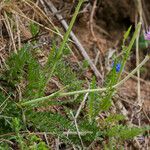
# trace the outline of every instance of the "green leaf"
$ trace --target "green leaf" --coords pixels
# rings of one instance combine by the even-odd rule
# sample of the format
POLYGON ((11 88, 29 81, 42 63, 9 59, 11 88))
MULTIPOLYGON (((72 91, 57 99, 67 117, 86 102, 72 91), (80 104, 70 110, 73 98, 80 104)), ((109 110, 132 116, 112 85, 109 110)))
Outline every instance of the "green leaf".
POLYGON ((110 108, 112 103, 110 99, 107 99, 105 98, 101 100, 100 103, 100 110, 102 111, 106 111, 110 108))
POLYGON ((127 38, 128 38, 131 31, 132 26, 130 26, 124 35, 123 44, 123 46, 125 42, 127 38))
MULTIPOLYGON (((93 119, 95 119, 96 114, 97 110, 98 106, 97 108, 98 104, 98 103, 97 99, 99 98, 99 95, 96 93, 89 93, 88 100, 88 111, 89 119, 90 123, 93 119)), ((93 89, 97 87, 96 82, 96 80, 94 76, 91 82, 90 87, 92 89, 93 89)))
POLYGON ((111 114, 104 120, 108 123, 111 123, 121 121, 125 119, 125 116, 121 114, 111 114))
POLYGON ((125 126, 121 125, 117 125, 108 129, 107 130, 107 135, 110 137, 115 137, 123 140, 130 139, 134 138, 134 137, 138 136, 138 135, 143 133, 143 129, 142 128, 130 127, 125 126))
POLYGON ((32 35, 32 36, 36 36, 39 32, 39 25, 32 22, 30 24, 30 31, 32 35))

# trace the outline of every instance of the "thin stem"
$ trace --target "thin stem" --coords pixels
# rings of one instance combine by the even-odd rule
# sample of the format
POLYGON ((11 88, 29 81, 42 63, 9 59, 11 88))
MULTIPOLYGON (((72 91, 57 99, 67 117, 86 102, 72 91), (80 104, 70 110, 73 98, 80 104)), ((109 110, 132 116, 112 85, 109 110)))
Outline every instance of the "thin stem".
MULTIPOLYGON (((59 60, 63 52, 63 50, 69 37, 71 31, 77 16, 81 6, 84 1, 85 0, 80 0, 77 6, 74 14, 72 19, 71 20, 69 27, 67 31, 64 36, 62 43, 58 52, 56 60, 57 58, 59 60)), ((52 69, 52 70, 49 75, 48 79, 46 83, 47 84, 51 78, 54 72, 58 61, 56 61, 53 66, 52 69)))
MULTIPOLYGON (((138 77, 137 84, 137 95, 138 99, 137 97, 138 103, 139 104, 137 105, 142 106, 143 100, 142 102, 141 95, 141 91, 140 76, 140 70, 138 70, 137 73, 137 79, 138 77)), ((139 58, 140 60, 139 53, 139 43, 140 29, 139 31, 136 38, 136 64, 138 67, 139 63, 139 58)), ((140 21, 141 22, 143 22, 142 15, 142 7, 141 0, 137 0, 138 4, 138 11, 139 11, 137 14, 135 20, 136 18, 136 27, 137 25, 138 18, 138 14, 139 12, 140 21)))
MULTIPOLYGON (((35 135, 33 134, 38 135, 44 135, 45 133, 50 135, 54 135, 58 133, 50 132, 35 132, 23 131, 19 131, 19 134, 24 134, 35 135)), ((11 133, 2 134, 1 133, 0 138, 13 136, 16 135, 16 132, 9 132, 11 133)), ((77 135, 77 132, 75 131, 71 131, 69 132, 64 132, 61 134, 66 135, 77 135)), ((83 131, 85 132, 80 132, 80 133, 81 136, 85 136, 87 134, 93 134, 93 132, 89 131, 83 131)))
POLYGON ((129 47, 128 45, 127 50, 124 57, 122 62, 121 71, 119 73, 118 78, 118 82, 120 80, 122 72, 123 72, 123 67, 124 69, 128 56, 129 58, 129 55, 134 43, 138 33, 139 33, 141 27, 141 23, 140 21, 137 25, 136 29, 130 42, 129 47))

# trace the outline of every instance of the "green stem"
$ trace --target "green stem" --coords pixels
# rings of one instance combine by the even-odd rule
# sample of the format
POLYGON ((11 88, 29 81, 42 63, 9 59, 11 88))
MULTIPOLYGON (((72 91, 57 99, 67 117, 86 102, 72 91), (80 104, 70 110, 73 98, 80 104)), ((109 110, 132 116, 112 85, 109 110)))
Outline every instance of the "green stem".
MULTIPOLYGON (((71 20, 70 24, 66 33, 65 34, 61 45, 57 55, 57 59, 59 60, 63 52, 63 50, 69 37, 71 31, 77 16, 79 12, 81 6, 84 1, 85 0, 80 0, 77 6, 74 14, 71 20)), ((52 68, 52 69, 49 75, 48 79, 46 83, 47 84, 51 78, 54 72, 58 61, 56 61, 52 68)))
POLYGON ((123 67, 124 69, 127 60, 129 56, 129 55, 134 43, 138 33, 139 32, 141 27, 141 23, 138 23, 138 24, 132 38, 128 47, 127 46, 127 51, 125 53, 125 57, 124 57, 121 65, 121 69, 118 75, 118 79, 117 82, 120 80, 122 72, 123 72, 123 67))
MULTIPOLYGON (((38 102, 42 102, 46 100, 50 99, 56 96, 59 97, 69 96, 77 94, 89 93, 94 92, 102 92, 108 90, 108 88, 98 88, 96 89, 88 89, 77 91, 70 92, 64 93, 66 92, 62 93, 64 92, 61 93, 57 92, 47 96, 35 99, 33 99, 29 101, 22 103, 20 104, 23 106, 36 103, 38 102)), ((129 74, 122 80, 120 82, 110 88, 116 88, 120 86, 121 85, 131 77, 132 77, 132 75, 136 73, 138 69, 139 70, 150 58, 150 56, 147 55, 141 63, 129 74)))

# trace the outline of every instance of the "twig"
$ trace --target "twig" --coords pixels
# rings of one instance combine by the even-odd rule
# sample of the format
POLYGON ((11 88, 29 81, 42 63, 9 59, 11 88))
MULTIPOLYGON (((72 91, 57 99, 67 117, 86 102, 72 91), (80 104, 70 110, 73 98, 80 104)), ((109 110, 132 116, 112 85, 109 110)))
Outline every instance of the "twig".
MULTIPOLYGON (((60 36, 61 38, 62 39, 63 39, 63 35, 61 33, 57 28, 52 22, 47 15, 45 15, 47 19, 52 25, 58 34, 62 36, 60 36)), ((73 57, 77 59, 76 55, 75 54, 67 43, 66 44, 67 48, 68 48, 73 56, 73 57)), ((40 0, 40 2, 43 6, 44 7, 44 11, 48 14, 48 11, 46 6, 43 0, 40 0)), ((69 38, 68 41, 72 42, 73 43, 75 42, 73 41, 69 38)), ((81 69, 81 66, 79 62, 77 62, 78 65, 81 69)))
POLYGON ((17 53, 17 51, 14 39, 13 35, 10 24, 8 18, 7 14, 6 13, 5 11, 4 13, 5 19, 7 24, 6 27, 10 36, 10 38, 11 38, 14 50, 15 53, 17 53))
MULTIPOLYGON (((60 59, 62 54, 63 54, 63 51, 69 38, 69 36, 70 34, 76 19, 81 6, 84 1, 85 0, 80 0, 78 3, 77 7, 76 8, 73 16, 68 27, 63 39, 58 52, 57 54, 57 58, 55 58, 59 60, 60 59)), ((55 70, 57 64, 57 60, 53 65, 51 71, 48 76, 47 78, 48 78, 45 85, 44 89, 45 91, 46 86, 51 78, 55 70)))
POLYGON ((149 122, 150 125, 150 119, 145 110, 143 108, 142 110, 143 112, 149 122))
POLYGON ((94 64, 96 65, 98 62, 99 57, 100 55, 100 51, 98 51, 95 58, 94 64))
POLYGON ((19 26, 18 15, 15 16, 16 22, 17 31, 18 41, 18 48, 20 51, 21 47, 21 43, 20 32, 19 26))
MULTIPOLYGON (((150 85, 150 82, 148 81, 143 80, 145 79, 139 78, 139 80, 143 83, 147 85, 150 85)), ((138 77, 134 75, 131 76, 133 80, 138 80, 138 77)), ((130 74, 130 73, 124 70, 123 72, 128 75, 130 74)))
POLYGON ((57 150, 59 150, 59 137, 55 139, 56 149, 57 150))
MULTIPOLYGON (((93 4, 93 5, 90 17, 89 26, 91 33, 92 34, 94 43, 96 43, 99 50, 98 53, 99 51, 100 62, 99 60, 100 64, 101 70, 103 73, 104 68, 103 70, 102 59, 103 53, 101 49, 101 47, 95 34, 93 24, 93 20, 95 12, 97 5, 96 7, 97 3, 97 0, 95 0, 93 4)), ((94 62, 95 66, 96 66, 96 65, 94 62)))
POLYGON ((81 110, 85 104, 87 98, 89 93, 86 93, 83 100, 80 105, 75 116, 75 119, 77 119, 81 111, 81 110))
POLYGON ((121 97, 122 96, 118 94, 118 97, 115 98, 118 98, 119 96, 119 100, 123 101, 131 105, 136 106, 137 106, 137 105, 130 101, 121 97))
MULTIPOLYGON (((79 41, 78 39, 72 31, 71 31, 70 35, 72 39, 75 43, 75 44, 80 51, 83 56, 88 62, 96 77, 99 79, 99 78, 103 80, 103 78, 101 74, 98 70, 97 68, 92 61, 86 51, 82 45, 79 41)), ((57 14, 57 10, 51 1, 48 1, 48 2, 44 0, 44 1, 52 12, 55 14, 56 14, 56 16, 61 23, 65 29, 66 30, 68 30, 68 25, 66 21, 62 19, 64 18, 59 14, 57 14)))
POLYGON ((84 146, 80 133, 76 119, 73 114, 73 112, 70 112, 74 120, 75 125, 77 132, 79 138, 83 149, 84 149, 84 146))
POLYGON ((44 135, 46 142, 49 148, 50 148, 50 145, 48 141, 47 134, 45 131, 44 135))
MULTIPOLYGON (((141 100, 141 92, 140 88, 141 90, 140 79, 140 70, 137 70, 137 79, 138 77, 137 84, 137 89, 138 99, 137 99, 138 101, 138 105, 141 106, 142 106, 143 102, 141 100)), ((140 65, 139 64, 139 43, 140 29, 139 30, 137 34, 136 41, 136 66, 140 65)), ((137 8, 139 12, 140 22, 142 22, 142 11, 141 0, 137 0, 138 4, 138 8, 137 8)), ((137 27, 138 18, 138 14, 137 14, 135 19, 136 19, 135 23, 136 21, 136 25, 137 27)))
MULTIPOLYGON (((44 132, 35 132, 23 131, 18 132, 21 134, 30 134, 43 135, 46 133, 44 132)), ((15 132, 12 132, 8 133, 0 135, 0 138, 9 136, 14 135, 17 133, 15 132)), ((64 132, 61 134, 66 135, 77 135, 77 132, 72 131, 74 132, 69 131, 71 132, 64 132)), ((88 131, 84 131, 86 132, 80 132, 80 135, 83 136, 84 136, 88 134, 92 134, 94 132, 88 131)), ((55 133, 51 132, 46 132, 47 135, 55 135, 55 133)))
POLYGON ((98 42, 97 41, 97 39, 94 32, 93 25, 93 19, 95 12, 97 1, 98 0, 95 0, 93 4, 93 5, 90 17, 90 23, 89 24, 91 33, 94 39, 94 41, 98 42))
POLYGON ((47 27, 40 23, 32 19, 31 19, 22 13, 18 13, 17 11, 12 10, 11 12, 14 14, 16 14, 34 23, 47 30, 55 34, 60 36, 62 38, 64 37, 59 33, 58 32, 53 30, 48 27, 47 27))
POLYGON ((15 144, 11 141, 6 139, 0 139, 0 144, 4 142, 6 142, 12 145, 13 145, 15 144))

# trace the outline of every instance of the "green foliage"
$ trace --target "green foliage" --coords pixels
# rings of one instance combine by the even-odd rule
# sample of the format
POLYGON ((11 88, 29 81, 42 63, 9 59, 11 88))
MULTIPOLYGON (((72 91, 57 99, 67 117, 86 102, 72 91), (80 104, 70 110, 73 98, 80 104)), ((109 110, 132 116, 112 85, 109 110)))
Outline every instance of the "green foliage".
POLYGON ((17 54, 15 53, 11 55, 9 59, 8 59, 6 63, 7 63, 8 68, 4 75, 3 77, 2 75, 3 80, 7 81, 11 86, 15 87, 19 84, 22 79, 22 77, 24 73, 24 68, 26 64, 26 63, 30 56, 28 52, 29 48, 28 44, 27 46, 26 44, 25 46, 20 49, 22 50, 19 50, 17 54))
POLYGON ((66 118, 61 115, 56 113, 57 114, 53 114, 49 112, 38 112, 30 111, 26 113, 28 121, 30 122, 30 125, 37 129, 41 130, 39 131, 47 132, 51 132, 55 135, 56 134, 61 135, 63 131, 68 129, 71 128, 72 128, 70 121, 66 118), (42 122, 41 120, 42 117, 42 122))
POLYGON ((104 149, 110 149, 115 150, 117 146, 121 147, 118 149, 121 149, 125 140, 130 140, 139 135, 144 133, 144 132, 149 129, 145 127, 137 128, 139 127, 131 127, 123 124, 123 122, 125 119, 125 117, 123 115, 119 114, 110 114, 109 116, 102 120, 99 120, 99 122, 100 130, 103 131, 102 134, 103 137, 107 137, 108 139, 108 144, 103 146, 106 148, 104 149))
POLYGON ((72 91, 81 89, 82 83, 84 83, 80 80, 78 78, 76 73, 72 71, 72 68, 68 65, 70 64, 65 61, 65 58, 66 60, 65 56, 67 57, 70 53, 69 49, 65 47, 64 50, 64 54, 63 52, 64 57, 62 59, 62 55, 61 57, 58 57, 58 55, 59 49, 57 48, 55 43, 54 42, 51 50, 51 51, 49 55, 48 60, 45 66, 45 73, 48 73, 48 76, 50 76, 52 75, 49 75, 50 69, 55 64, 56 64, 55 68, 55 72, 54 70, 53 75, 57 76, 63 85, 68 89, 72 91))
POLYGON ((44 91, 43 92, 43 88, 45 85, 45 79, 46 81, 45 73, 42 69, 38 62, 35 59, 32 55, 32 54, 29 55, 32 56, 28 59, 27 64, 27 80, 28 82, 25 93, 25 96, 29 98, 33 98, 42 96, 44 91))
MULTIPOLYGON (((99 111, 99 107, 98 103, 100 103, 100 95, 97 93, 89 93, 88 99, 88 103, 87 107, 88 105, 88 110, 89 120, 90 122, 96 119, 94 118, 98 115, 99 111)), ((90 88, 93 89, 97 87, 96 82, 96 78, 95 80, 94 76, 91 82, 90 88)))
POLYGON ((28 135, 27 137, 26 135, 26 139, 25 143, 27 143, 26 149, 33 150, 38 150, 36 149, 41 150, 48 150, 48 148, 46 144, 45 145, 45 141, 44 143, 41 138, 40 138, 35 135, 28 135))
POLYGON ((105 119, 106 123, 111 123, 109 124, 115 123, 120 121, 125 120, 125 116, 124 116, 121 114, 114 114, 110 115, 105 119))
POLYGON ((132 26, 130 26, 126 32, 123 37, 124 37, 123 40, 123 44, 124 46, 127 39, 128 38, 131 31, 132 26))
POLYGON ((85 142, 89 142, 94 141, 98 136, 100 138, 102 136, 102 132, 98 129, 100 128, 98 127, 96 122, 94 122, 94 121, 89 123, 89 121, 87 117, 85 117, 79 124, 80 129, 81 131, 85 131, 86 132, 87 131, 92 133, 90 134, 88 134, 82 137, 83 138, 85 142))
MULTIPOLYGON (((143 34, 139 36, 139 48, 142 50, 147 49, 150 43, 147 39, 146 41, 143 34)), ((136 47, 135 43, 134 42, 134 47, 136 47)))
POLYGON ((1 142, 0 145, 0 150, 12 150, 8 144, 4 142, 1 142))
POLYGON ((15 137, 14 135, 14 140, 15 138, 16 142, 18 142, 19 146, 20 149, 23 150, 25 146, 25 144, 23 140, 23 136, 18 132, 22 129, 22 126, 21 126, 19 118, 16 118, 16 117, 12 119, 12 124, 11 125, 13 130, 15 131, 16 135, 15 137))
POLYGON ((15 117, 20 118, 21 116, 21 111, 18 107, 14 101, 13 102, 11 98, 10 100, 10 96, 6 97, 5 96, 2 91, 1 93, 0 91, 0 134, 5 133, 12 131, 11 127, 13 118, 15 117))
POLYGON ((142 133, 143 133, 143 129, 141 128, 129 127, 121 125, 117 125, 115 126, 114 126, 110 128, 106 131, 108 136, 111 137, 113 137, 124 140, 127 139, 131 139, 137 136, 142 133))
MULTIPOLYGON (((68 55, 70 53, 66 46, 67 41, 76 17, 83 0, 80 0, 74 16, 67 32, 64 37, 63 41, 59 49, 55 43, 54 43, 49 54, 47 63, 43 68, 40 64, 35 56, 35 52, 32 48, 32 45, 26 44, 19 50, 17 54, 12 54, 8 59, 6 63, 8 67, 1 77, 5 85, 6 92, 2 91, 0 93, 0 134, 10 133, 9 137, 4 136, 7 140, 14 141, 18 149, 44 150, 48 149, 43 139, 34 134, 30 135, 30 130, 34 132, 47 132, 55 137, 59 137, 62 142, 80 146, 81 143, 74 120, 69 114, 68 112, 77 110, 77 104, 82 101, 84 95, 66 96, 63 100, 59 98, 62 89, 66 91, 73 91, 81 90, 85 79, 79 79, 79 73, 74 71, 66 60, 68 55), (21 91, 23 100, 26 101, 44 96, 48 84, 52 76, 56 76, 61 84, 62 88, 53 98, 53 100, 48 99, 46 102, 38 103, 34 108, 27 105, 23 107, 18 102, 22 101, 16 95, 15 90, 19 85, 23 85, 21 91), (71 134, 67 136, 65 134, 67 131, 72 132, 77 134, 71 134), (43 108, 47 110, 42 110, 42 106, 48 106, 43 108), (62 109, 62 114, 58 112, 62 109), (56 112, 52 111, 55 107, 56 112)), ((115 93, 114 85, 115 85, 119 82, 124 67, 130 55, 131 50, 140 27, 140 23, 127 46, 126 42, 131 30, 131 26, 124 36, 122 50, 124 55, 114 58, 114 66, 107 76, 104 86, 107 90, 101 94, 93 92, 89 93, 85 107, 85 111, 81 111, 77 121, 79 131, 84 133, 81 137, 84 144, 88 146, 91 143, 97 138, 102 144, 107 138, 109 142, 107 145, 103 144, 104 149, 114 149, 115 145, 119 142, 121 150, 123 143, 123 141, 127 139, 131 139, 138 135, 143 133, 145 130, 141 128, 132 128, 122 124, 125 118, 122 114, 111 114, 101 120, 97 117, 99 113, 104 112, 108 114, 112 102, 112 98, 115 93), (121 63, 120 73, 116 71, 116 64, 121 63)), ((40 30, 38 25, 31 23, 30 25, 30 29, 32 36, 36 36, 40 30)), ((90 85, 90 89, 97 89, 97 84, 96 79, 93 77, 90 85)), ((3 141, 0 149, 9 149, 10 145, 3 141)), ((85 69, 89 66, 84 60, 82 68, 85 69)), ((34 45, 37 43, 34 40, 34 45)))
POLYGON ((4 76, 2 76, 3 80, 7 81, 9 85, 10 85, 13 87, 17 87, 18 84, 25 80, 29 81, 27 83, 26 89, 24 92, 25 97, 23 98, 33 98, 38 97, 43 95, 43 90, 42 90, 45 85, 45 79, 46 81, 45 73, 40 66, 40 65, 34 57, 31 51, 31 45, 24 45, 18 52, 17 54, 13 54, 7 61, 8 70, 4 73, 4 76))
POLYGON ((102 98, 100 105, 100 110, 104 110, 102 111, 108 110, 111 106, 111 101, 113 100, 111 100, 115 92, 115 89, 113 88, 112 87, 117 84, 120 80, 123 69, 124 68, 127 61, 130 55, 131 51, 132 48, 135 41, 137 35, 140 29, 141 25, 140 22, 137 26, 137 27, 132 37, 128 46, 126 46, 126 43, 125 43, 130 33, 131 29, 131 27, 129 27, 129 28, 125 34, 124 35, 123 44, 122 42, 122 47, 123 55, 119 57, 114 58, 114 64, 112 69, 108 74, 105 81, 105 87, 109 90, 106 90, 105 94, 102 98), (118 73, 116 70, 116 64, 118 64, 118 62, 121 66, 120 70, 118 73))
MULTIPOLYGON (((80 7, 84 0, 81 0, 77 8, 68 30, 64 37, 63 41, 59 49, 54 45, 49 56, 47 64, 43 68, 39 63, 35 56, 35 52, 32 48, 32 44, 26 44, 19 50, 17 54, 13 54, 8 58, 7 62, 7 69, 3 73, 2 79, 6 82, 5 86, 6 90, 12 88, 11 92, 13 93, 12 95, 2 92, 0 93, 1 99, 0 98, 2 110, 0 115, 1 119, 0 134, 10 133, 10 136, 5 138, 11 141, 15 141, 15 146, 19 149, 38 149, 44 150, 48 149, 45 143, 39 138, 37 136, 28 134, 27 131, 31 129, 32 130, 42 132, 51 132, 53 135, 61 137, 66 143, 72 141, 64 136, 63 137, 63 132, 69 130, 75 132, 77 131, 74 125, 67 115, 62 115, 58 113, 54 114, 49 111, 40 112, 35 109, 31 109, 30 107, 22 108, 18 102, 21 101, 15 91, 17 87, 21 85, 21 92, 23 100, 27 101, 26 100, 43 96, 46 88, 49 81, 53 75, 57 76, 63 86, 68 88, 64 90, 77 90, 81 89, 83 81, 79 80, 76 73, 71 69, 68 63, 67 64, 63 55, 67 55, 69 53, 66 47, 66 43, 77 15, 80 7)), ((32 23, 30 25, 30 29, 32 36, 36 36, 39 31, 39 26, 32 23)), ((78 135, 75 135, 75 137, 72 136, 69 138, 78 139, 78 135)), ((2 148, 7 147, 7 144, 3 144, 2 148)), ((34 45, 37 43, 34 41, 34 45)), ((81 127, 85 130, 85 127, 81 127)), ((79 98, 76 97, 75 100, 79 98)))
POLYGON ((29 27, 30 29, 30 33, 31 31, 32 36, 36 36, 39 32, 39 26, 36 24, 32 22, 31 22, 29 27))
POLYGON ((82 89, 81 88, 81 86, 83 82, 77 78, 76 73, 73 72, 71 68, 70 68, 68 64, 66 64, 66 62, 62 60, 63 61, 59 61, 59 63, 57 63, 55 74, 60 80, 63 85, 67 86, 67 89, 73 91, 82 89))
POLYGON ((83 60, 82 65, 82 67, 85 71, 89 66, 89 64, 87 60, 83 60))

